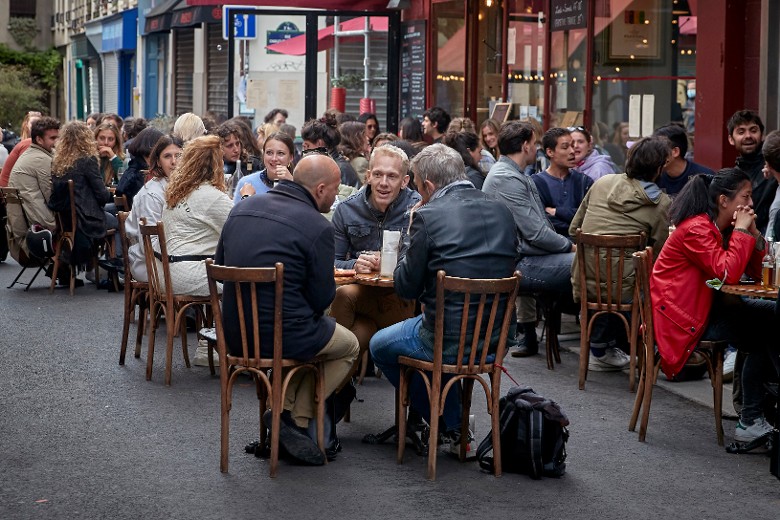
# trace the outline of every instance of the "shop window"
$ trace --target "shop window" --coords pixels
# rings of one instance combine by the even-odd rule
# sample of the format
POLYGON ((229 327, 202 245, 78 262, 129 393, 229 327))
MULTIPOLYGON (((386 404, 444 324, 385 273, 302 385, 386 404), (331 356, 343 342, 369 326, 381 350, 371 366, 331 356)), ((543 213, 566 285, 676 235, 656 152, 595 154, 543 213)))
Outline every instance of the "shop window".
POLYGON ((453 117, 464 115, 464 99, 466 71, 466 54, 467 42, 465 1, 461 0, 433 3, 432 23, 433 27, 433 46, 435 50, 433 54, 434 86, 433 103, 445 110, 453 117))
POLYGON ((542 0, 515 0, 509 2, 509 18, 507 34, 507 54, 506 59, 508 74, 508 84, 507 101, 512 102, 513 112, 510 117, 521 119, 532 117, 542 122, 544 111, 544 60, 545 26, 539 24, 540 14, 545 10, 542 0))

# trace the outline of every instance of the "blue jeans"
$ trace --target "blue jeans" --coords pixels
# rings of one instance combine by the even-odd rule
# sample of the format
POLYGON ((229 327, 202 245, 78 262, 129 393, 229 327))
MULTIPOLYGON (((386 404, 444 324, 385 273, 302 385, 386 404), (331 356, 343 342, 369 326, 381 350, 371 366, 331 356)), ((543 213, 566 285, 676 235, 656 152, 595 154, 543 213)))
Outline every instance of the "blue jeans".
POLYGON ((572 289, 571 280, 571 270, 574 259, 574 252, 536 256, 525 256, 517 263, 517 269, 521 271, 520 291, 544 291, 566 293, 571 298, 572 289))
MULTIPOLYGON (((433 350, 423 342, 419 334, 422 323, 422 315, 403 321, 378 331, 371 339, 369 348, 375 364, 395 387, 398 388, 400 377, 400 366, 398 362, 399 355, 427 361, 433 361, 433 350)), ((416 411, 430 424, 430 404, 425 384, 419 374, 414 374, 409 384, 409 394, 411 407, 416 411)), ((453 385, 446 398, 442 415, 446 430, 459 429, 462 415, 460 385, 453 385)), ((445 374, 442 377, 442 388, 452 376, 445 374)), ((455 362, 445 358, 444 362, 455 362)))

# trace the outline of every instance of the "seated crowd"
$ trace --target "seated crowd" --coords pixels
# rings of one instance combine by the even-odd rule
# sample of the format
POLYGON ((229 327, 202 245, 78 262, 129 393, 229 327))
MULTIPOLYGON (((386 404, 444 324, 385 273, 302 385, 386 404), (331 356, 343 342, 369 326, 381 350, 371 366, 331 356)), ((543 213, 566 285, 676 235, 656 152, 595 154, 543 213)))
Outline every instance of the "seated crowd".
MULTIPOLYGON (((738 441, 750 441, 771 430, 762 409, 766 383, 780 372, 780 349, 769 337, 777 324, 774 302, 729 298, 704 284, 713 277, 734 284, 745 274, 759 280, 761 259, 779 223, 780 132, 764 135, 763 123, 753 111, 738 111, 727 124, 728 138, 739 154, 736 166, 715 172, 688 159, 688 137, 683 127, 671 123, 610 156, 584 127, 552 128, 543 133, 536 121, 483 122, 478 128, 469 118, 453 118, 435 106, 422 119, 404 118, 399 135, 380 132, 376 114, 363 114, 357 119, 330 112, 301 126, 302 150, 284 109, 274 109, 256 129, 241 116, 217 124, 194 114, 180 115, 169 134, 147 125, 141 118, 126 122, 114 114, 91 114, 84 123, 36 115, 20 151, 6 161, 0 183, 19 190, 24 209, 8 207, 8 236, 13 257, 24 266, 32 256, 27 231, 34 225, 58 234, 57 218, 77 230, 73 246, 61 256, 62 270, 46 273, 63 286, 81 269, 94 274, 97 246, 118 226, 117 211, 130 211, 126 224, 130 277, 146 282, 147 255, 140 234, 140 224, 164 223, 172 289, 177 295, 208 296, 205 259, 227 266, 262 268, 284 263, 284 356, 297 360, 323 357, 326 396, 347 388, 360 361, 380 370, 394 386, 399 384, 399 355, 431 361, 435 315, 444 312, 444 362, 452 362, 462 320, 454 298, 447 296, 444 309, 436 309, 436 272, 467 278, 508 278, 517 270, 522 274, 510 355, 521 358, 538 354, 537 303, 553 301, 556 308, 569 312, 580 297, 574 237, 578 229, 594 235, 646 235, 656 260, 650 282, 655 334, 665 375, 677 377, 700 339, 723 339, 745 355, 735 373, 739 376, 741 416, 734 434, 738 441), (370 273, 379 271, 386 231, 401 235, 392 287, 334 283, 334 268, 370 273), (71 204, 75 205, 77 222, 69 222, 71 204), (761 326, 743 327, 747 320, 760 320, 761 326), (73 180, 74 201, 67 188, 73 180)), ((326 420, 327 451, 323 455, 315 443, 313 377, 302 372, 286 389, 279 438, 290 456, 306 463, 321 464, 340 450, 332 413, 326 420)), ((619 372, 629 364, 627 336, 621 320, 613 314, 598 318, 590 334, 590 370, 619 372)), ((461 420, 460 392, 449 392, 441 419, 442 442, 458 443, 461 420)), ((239 314, 233 298, 225 298, 224 321, 228 350, 240 351, 239 314)), ((432 422, 426 390, 420 379, 411 381, 411 409, 421 421, 432 422)), ((261 337, 273 336, 271 288, 259 288, 261 337)), ((634 271, 627 260, 622 301, 633 299, 634 271)), ((103 261, 117 271, 122 250, 117 239, 113 257, 107 252, 103 261)), ((270 353, 270 339, 263 339, 263 352, 270 353)), ((587 286, 589 296, 601 289, 587 286)))

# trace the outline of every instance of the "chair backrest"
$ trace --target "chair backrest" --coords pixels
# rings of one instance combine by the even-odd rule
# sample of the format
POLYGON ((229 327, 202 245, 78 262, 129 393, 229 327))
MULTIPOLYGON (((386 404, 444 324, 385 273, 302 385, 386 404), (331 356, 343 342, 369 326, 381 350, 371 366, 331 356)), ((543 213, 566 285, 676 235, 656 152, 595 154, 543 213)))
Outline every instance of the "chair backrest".
POLYGON ((254 268, 227 267, 214 264, 212 259, 206 259, 206 268, 211 300, 211 305, 216 325, 218 344, 226 349, 222 309, 220 302, 221 297, 228 298, 230 293, 234 294, 242 348, 241 365, 250 366, 253 360, 257 361, 262 359, 259 315, 258 284, 273 284, 274 291, 273 324, 274 335, 273 350, 274 370, 281 370, 283 330, 282 326, 283 310, 284 266, 279 261, 274 267, 254 268), (252 325, 252 345, 249 344, 247 329, 248 325, 252 325), (250 303, 248 317, 244 302, 248 298, 250 303), (217 282, 221 282, 223 286, 222 294, 218 291, 217 282), (232 287, 232 292, 227 288, 232 287))
POLYGON ((510 325, 514 320, 514 303, 518 292, 521 275, 516 271, 512 277, 499 279, 471 279, 447 276, 444 270, 439 270, 437 275, 436 310, 434 344, 434 370, 438 370, 442 363, 442 355, 444 339, 445 299, 446 293, 461 293, 464 297, 456 365, 459 371, 463 369, 469 319, 473 296, 478 296, 476 316, 473 326, 473 332, 467 366, 470 371, 475 371, 478 366, 480 372, 484 372, 491 345, 492 333, 497 320, 501 320, 500 334, 495 350, 495 363, 501 364, 506 350, 506 341, 510 325), (502 302, 504 302, 503 316, 497 315, 502 302))
POLYGON ((70 221, 66 222, 63 217, 63 212, 56 212, 55 215, 58 229, 62 235, 74 237, 77 230, 77 225, 78 225, 76 208, 75 197, 74 181, 71 179, 67 180, 70 210, 70 221))
POLYGON ((114 195, 114 203, 117 211, 129 212, 131 208, 129 206, 127 198, 125 195, 114 195))
POLYGON ((172 284, 167 282, 171 280, 164 226, 163 222, 159 221, 155 224, 151 225, 146 225, 146 218, 141 218, 140 232, 144 245, 144 250, 147 269, 147 275, 151 297, 159 301, 173 302, 173 291, 172 284), (156 237, 159 248, 159 265, 156 259, 153 238, 156 237))
MULTIPOLYGON (((27 218, 24 208, 23 200, 21 197, 17 188, 5 187, 0 187, 0 203, 6 206, 14 205, 18 205, 21 211, 21 214, 24 218, 25 228, 29 228, 29 221, 27 218)), ((4 230, 0 230, 0 232, 5 232, 4 230)))
MULTIPOLYGON (((122 211, 117 212, 118 228, 123 253, 122 257, 126 282, 133 280, 132 274, 130 270, 129 247, 130 247, 129 240, 126 233, 126 221, 130 212, 122 211)), ((125 283, 126 288, 129 288, 130 284, 129 283, 125 283)))
POLYGON ((637 295, 636 299, 639 316, 642 325, 640 329, 640 336, 645 347, 646 352, 652 353, 655 345, 650 287, 650 278, 652 270, 653 260, 653 251, 651 247, 648 247, 643 250, 633 253, 632 258, 637 281, 637 295))
POLYGON ((635 294, 635 284, 624 288, 626 259, 634 252, 644 249, 647 243, 647 235, 643 232, 638 235, 598 235, 585 233, 577 228, 576 234, 577 256, 577 274, 580 287, 580 299, 586 309, 611 312, 632 311, 632 303, 623 303, 625 294, 635 294), (595 292, 592 296, 588 295, 588 281, 592 282, 595 292))

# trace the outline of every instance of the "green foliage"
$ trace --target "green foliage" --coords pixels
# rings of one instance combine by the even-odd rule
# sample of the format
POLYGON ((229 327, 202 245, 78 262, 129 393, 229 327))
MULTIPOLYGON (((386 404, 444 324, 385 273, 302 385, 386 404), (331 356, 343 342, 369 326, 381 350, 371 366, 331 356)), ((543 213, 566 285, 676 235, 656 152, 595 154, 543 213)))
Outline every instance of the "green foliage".
POLYGON ((337 77, 333 77, 331 80, 332 87, 355 88, 359 87, 363 85, 363 76, 362 72, 349 72, 337 77))
POLYGON ((29 70, 17 65, 0 65, 0 126, 13 128, 19 134, 19 126, 27 111, 32 110, 42 111, 47 106, 42 102, 45 92, 30 80, 29 70))
POLYGON ((12 37, 20 46, 27 50, 34 50, 34 41, 39 32, 35 18, 21 17, 11 17, 9 20, 8 30, 12 37))
POLYGON ((58 82, 58 73, 61 67, 62 57, 56 50, 52 49, 45 51, 16 51, 0 43, 0 65, 17 65, 28 69, 30 74, 36 78, 42 86, 51 89, 56 87, 58 82))

